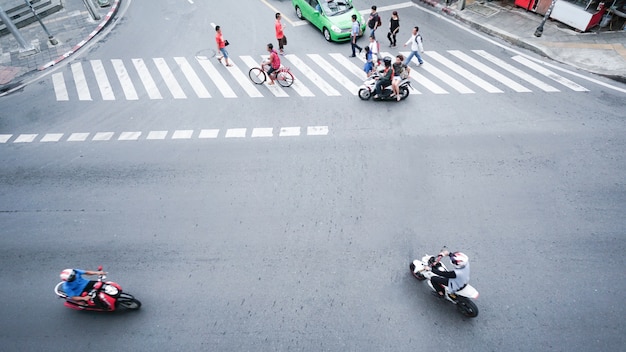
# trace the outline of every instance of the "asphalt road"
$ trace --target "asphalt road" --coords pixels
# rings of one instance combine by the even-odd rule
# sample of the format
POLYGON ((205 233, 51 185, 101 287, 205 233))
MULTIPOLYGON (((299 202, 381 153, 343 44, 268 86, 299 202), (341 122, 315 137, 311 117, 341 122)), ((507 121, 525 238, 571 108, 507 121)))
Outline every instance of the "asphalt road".
MULTIPOLYGON (((1 311, 0 338, 1 350, 272 351, 412 351, 416 350, 517 351, 564 351, 619 350, 626 341, 620 318, 626 313, 619 299, 623 296, 624 230, 626 147, 623 94, 587 79, 609 82, 580 73, 553 70, 587 88, 588 92, 515 92, 506 88, 502 94, 431 94, 425 89, 401 103, 379 104, 346 94, 332 98, 315 89, 316 97, 246 97, 242 87, 231 83, 238 98, 224 99, 214 85, 211 99, 150 99, 102 101, 56 100, 50 75, 16 94, 1 99, 0 134, 16 134, 0 146, 0 248, 1 311), (478 318, 464 319, 451 305, 438 301, 407 272, 410 260, 436 251, 443 245, 466 252, 472 260, 472 284, 480 291, 478 318), (93 269, 102 263, 112 279, 143 302, 141 311, 117 314, 93 314, 67 310, 52 292, 60 271, 70 266, 93 269), (253 128, 273 127, 273 138, 253 138, 253 128), (90 140, 67 142, 69 133, 90 132, 90 140), (247 128, 245 138, 226 138, 227 129, 247 128), (279 136, 279 129, 300 125, 299 136, 279 136), (201 128, 220 129, 218 138, 199 138, 201 128), (95 133, 112 130, 116 139, 91 141, 95 133), (65 133, 60 142, 40 142, 43 134, 65 133), (307 135, 307 126, 327 126, 326 135, 307 135), (18 134, 39 134, 35 142, 15 143, 18 134), (142 131, 138 140, 118 140, 124 131, 142 131), (168 138, 149 140, 148 131, 168 131, 168 138), (192 138, 170 138, 182 130, 193 130, 192 138)), ((196 30, 233 16, 249 26, 225 27, 233 55, 259 55, 272 33, 272 11, 261 1, 248 1, 245 13, 232 4, 209 5, 179 1, 162 1, 148 8, 133 2, 111 34, 72 63, 114 59, 191 57, 212 47, 212 35, 196 30)), ((484 50, 504 60, 515 55, 416 8, 402 8, 400 17, 420 22, 431 51, 484 50)), ((291 54, 350 52, 347 45, 325 43, 312 26, 287 26, 291 54)), ((295 20, 288 1, 270 3, 295 20)), ((56 69, 70 82, 70 66, 56 69)), ((366 10, 371 4, 363 2, 358 7, 366 10)))

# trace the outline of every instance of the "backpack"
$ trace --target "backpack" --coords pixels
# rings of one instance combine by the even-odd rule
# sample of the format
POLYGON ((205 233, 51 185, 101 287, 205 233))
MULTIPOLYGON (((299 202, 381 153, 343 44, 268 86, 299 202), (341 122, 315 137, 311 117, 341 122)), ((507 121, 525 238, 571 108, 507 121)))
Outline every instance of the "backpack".
POLYGON ((415 41, 418 47, 418 49, 420 52, 424 52, 423 43, 423 37, 419 34, 417 34, 415 38, 415 41), (419 36, 419 41, 418 39, 419 36))

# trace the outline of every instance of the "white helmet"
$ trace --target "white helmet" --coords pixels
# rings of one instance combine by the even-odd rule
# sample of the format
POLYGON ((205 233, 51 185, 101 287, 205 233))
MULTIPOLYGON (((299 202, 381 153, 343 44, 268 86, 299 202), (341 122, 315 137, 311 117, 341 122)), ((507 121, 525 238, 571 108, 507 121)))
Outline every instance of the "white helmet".
POLYGON ((64 269, 60 274, 60 276, 61 280, 69 282, 72 282, 76 277, 76 272, 72 269, 64 269))
POLYGON ((450 255, 450 257, 451 261, 455 268, 460 269, 464 267, 468 263, 469 259, 469 257, 465 254, 461 252, 455 252, 450 255))

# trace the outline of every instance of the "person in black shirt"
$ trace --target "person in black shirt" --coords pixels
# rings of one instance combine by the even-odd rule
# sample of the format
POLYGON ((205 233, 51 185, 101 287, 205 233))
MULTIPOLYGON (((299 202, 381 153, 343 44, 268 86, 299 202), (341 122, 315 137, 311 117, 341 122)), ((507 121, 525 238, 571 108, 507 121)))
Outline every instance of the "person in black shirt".
POLYGON ((397 43, 396 38, 397 34, 399 30, 399 17, 397 11, 393 11, 392 15, 390 19, 389 31, 387 36, 390 42, 390 47, 395 48, 397 43))

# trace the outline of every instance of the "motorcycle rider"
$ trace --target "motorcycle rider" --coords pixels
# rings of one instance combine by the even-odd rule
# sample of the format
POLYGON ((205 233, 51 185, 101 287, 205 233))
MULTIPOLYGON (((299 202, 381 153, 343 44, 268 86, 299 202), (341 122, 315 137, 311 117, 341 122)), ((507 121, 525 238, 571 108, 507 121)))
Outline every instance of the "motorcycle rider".
POLYGON ((383 59, 384 65, 384 70, 382 76, 376 78, 377 80, 375 87, 375 92, 374 99, 378 99, 382 94, 382 89, 392 84, 392 80, 393 74, 392 59, 388 56, 383 59))
POLYGON ((470 280, 470 272, 469 259, 467 255, 461 252, 455 252, 451 253, 445 249, 439 255, 439 257, 449 256, 451 262, 454 267, 454 271, 445 271, 441 270, 441 265, 438 264, 431 267, 426 265, 425 270, 430 270, 438 276, 433 276, 430 280, 437 293, 440 299, 444 297, 445 289, 446 285, 451 296, 457 291, 463 288, 470 280))
MULTIPOLYGON (((87 305, 92 298, 88 295, 82 296, 82 292, 89 292, 97 281, 91 281, 82 277, 82 275, 104 275, 107 273, 103 271, 96 271, 76 269, 65 269, 60 274, 61 281, 64 281, 63 290, 71 300, 79 304, 87 305)), ((96 298, 94 302, 97 306, 101 306, 96 298)))
POLYGON ((405 57, 401 54, 396 56, 396 60, 393 66, 394 74, 392 84, 392 89, 393 93, 392 96, 397 96, 397 101, 401 101, 401 97, 399 91, 399 85, 403 78, 403 74, 406 74, 407 78, 411 69, 403 63, 405 57))

